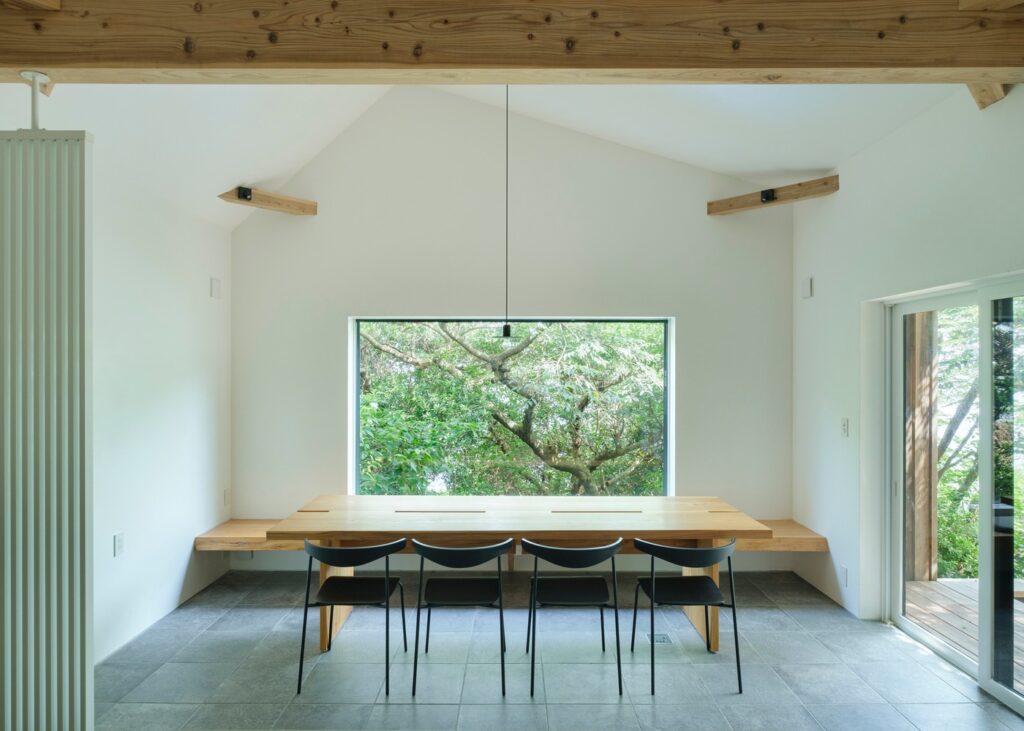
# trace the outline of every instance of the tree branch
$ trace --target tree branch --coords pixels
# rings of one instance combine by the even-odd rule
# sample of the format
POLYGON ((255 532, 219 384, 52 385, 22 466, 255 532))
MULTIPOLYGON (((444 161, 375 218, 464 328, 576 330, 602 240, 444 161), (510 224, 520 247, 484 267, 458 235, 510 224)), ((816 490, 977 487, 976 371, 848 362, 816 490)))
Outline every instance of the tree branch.
POLYGON ((972 406, 978 395, 978 382, 976 378, 973 383, 961 400, 953 416, 947 425, 937 449, 937 459, 941 459, 963 421, 969 413, 972 406))
POLYGON ((361 332, 359 337, 379 351, 418 369, 423 370, 433 365, 457 377, 464 377, 464 372, 456 366, 444 362, 436 358, 421 358, 404 352, 386 343, 382 343, 366 332, 361 332))

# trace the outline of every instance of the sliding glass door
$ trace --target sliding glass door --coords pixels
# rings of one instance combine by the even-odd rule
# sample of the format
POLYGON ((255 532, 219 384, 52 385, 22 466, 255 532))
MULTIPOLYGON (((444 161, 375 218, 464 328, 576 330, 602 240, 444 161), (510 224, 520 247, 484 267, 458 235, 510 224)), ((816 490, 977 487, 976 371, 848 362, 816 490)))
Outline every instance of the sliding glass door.
POLYGON ((902 556, 897 594, 899 616, 960 657, 960 665, 977 665, 979 654, 978 594, 979 588, 979 319, 976 298, 964 295, 920 301, 897 308, 894 323, 895 349, 901 354, 893 373, 899 397, 894 418, 895 445, 902 488, 898 541, 902 556))
POLYGON ((1024 500, 1024 281, 1011 284, 904 303, 892 308, 892 412, 891 467, 893 494, 890 513, 892 524, 892 615, 896 624, 978 679, 983 688, 1019 711, 1024 710, 1024 515, 1021 505, 1024 500))
POLYGON ((981 494, 988 508, 982 532, 982 623, 985 629, 981 641, 988 651, 983 654, 983 687, 998 697, 1007 696, 1019 700, 1024 692, 1024 515, 1021 507, 1024 502, 1024 287, 1024 283, 981 291, 981 304, 985 317, 983 336, 985 366, 983 382, 988 396, 983 414, 987 428, 982 435, 988 446, 984 480, 987 489, 981 494))

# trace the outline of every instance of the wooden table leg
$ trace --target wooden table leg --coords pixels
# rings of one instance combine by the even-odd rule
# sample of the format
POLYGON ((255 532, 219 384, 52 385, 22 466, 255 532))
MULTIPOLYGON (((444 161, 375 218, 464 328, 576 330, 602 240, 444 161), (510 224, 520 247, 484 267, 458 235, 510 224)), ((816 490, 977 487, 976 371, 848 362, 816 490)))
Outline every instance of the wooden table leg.
MULTIPOLYGON (((352 606, 338 606, 334 608, 332 627, 329 617, 330 607, 320 607, 320 652, 326 652, 330 641, 334 638, 352 611, 352 606)), ((354 576, 354 569, 350 567, 342 568, 328 566, 320 563, 320 585, 330 576, 354 576)), ((324 540, 321 545, 331 545, 330 541, 324 540)))
MULTIPOLYGON (((708 635, 705 631, 705 620, 704 607, 700 606, 683 607, 684 613, 696 629, 701 638, 708 643, 708 635)), ((717 653, 719 649, 719 607, 709 607, 710 650, 717 653)), ((708 575, 718 586, 719 582, 719 565, 701 569, 682 569, 683 576, 708 575)), ((710 547, 723 542, 712 539, 702 539, 695 541, 695 545, 701 547, 710 547)))

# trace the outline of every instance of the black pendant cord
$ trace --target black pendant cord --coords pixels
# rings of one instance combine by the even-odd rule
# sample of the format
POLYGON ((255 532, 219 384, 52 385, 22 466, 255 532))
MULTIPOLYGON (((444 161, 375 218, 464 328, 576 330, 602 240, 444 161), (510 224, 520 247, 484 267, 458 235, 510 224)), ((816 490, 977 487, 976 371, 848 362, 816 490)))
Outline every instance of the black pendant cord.
POLYGON ((505 145, 505 316, 506 332, 510 330, 509 323, 509 309, 508 305, 509 279, 509 88, 506 83, 505 145))

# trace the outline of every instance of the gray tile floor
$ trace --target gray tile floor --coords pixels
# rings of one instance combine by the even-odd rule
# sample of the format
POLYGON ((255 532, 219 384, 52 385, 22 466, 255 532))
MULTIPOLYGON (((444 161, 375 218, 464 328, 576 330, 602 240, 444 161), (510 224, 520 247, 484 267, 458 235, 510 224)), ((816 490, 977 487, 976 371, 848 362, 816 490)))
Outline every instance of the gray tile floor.
MULTIPOLYGON (((507 697, 500 696, 496 610, 448 609, 434 612, 429 656, 422 655, 415 703, 410 693, 415 612, 407 611, 410 652, 402 652, 400 613, 393 609, 391 694, 384 695, 383 609, 355 609, 329 654, 316 650, 316 612, 312 612, 303 694, 295 695, 305 574, 230 572, 96 667, 97 728, 102 729, 522 729, 617 729, 786 729, 1024 729, 1024 721, 980 691, 971 680, 898 631, 880 624, 860 622, 791 573, 736 574, 745 693, 737 695, 732 637, 724 631, 721 652, 712 656, 678 610, 658 610, 656 630, 672 642, 657 647, 657 695, 649 695, 649 649, 642 633, 635 654, 628 649, 631 609, 622 610, 624 696, 617 695, 612 615, 607 616, 609 651, 602 654, 597 610, 540 610, 536 695, 529 696, 529 657, 525 652, 525 574, 516 574, 507 593, 507 697)), ((620 575, 622 604, 631 607, 634 576, 620 575)), ((414 577, 406 577, 406 599, 415 597, 414 577)), ((644 630, 650 616, 642 612, 638 632, 644 630)))

